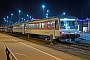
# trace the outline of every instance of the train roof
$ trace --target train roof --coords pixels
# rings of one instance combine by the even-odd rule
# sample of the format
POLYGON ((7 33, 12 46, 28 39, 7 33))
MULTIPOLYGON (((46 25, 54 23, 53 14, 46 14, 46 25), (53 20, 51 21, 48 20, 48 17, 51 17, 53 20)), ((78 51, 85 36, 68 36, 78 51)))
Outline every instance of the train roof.
POLYGON ((26 23, 38 22, 44 22, 50 20, 54 20, 59 18, 57 17, 50 17, 48 18, 47 18, 35 20, 28 22, 26 23))
POLYGON ((34 19, 36 20, 32 19, 32 21, 27 22, 23 22, 19 24, 12 24, 15 25, 19 25, 24 23, 28 23, 39 22, 44 22, 49 20, 53 20, 66 18, 72 19, 76 19, 76 17, 75 16, 65 15, 61 15, 59 16, 55 16, 47 18, 41 19, 34 19))
POLYGON ((75 16, 65 15, 61 15, 60 14, 59 19, 68 18, 72 19, 76 19, 76 17, 75 16))
POLYGON ((33 21, 45 20, 54 19, 59 17, 52 16, 54 17, 45 18, 36 20, 33 19, 33 21))

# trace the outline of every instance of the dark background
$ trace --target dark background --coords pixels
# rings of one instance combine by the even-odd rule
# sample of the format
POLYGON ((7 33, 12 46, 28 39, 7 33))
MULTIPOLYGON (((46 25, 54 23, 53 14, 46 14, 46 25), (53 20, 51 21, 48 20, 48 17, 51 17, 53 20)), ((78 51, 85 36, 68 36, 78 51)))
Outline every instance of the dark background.
POLYGON ((19 21, 18 20, 18 13, 19 15, 18 10, 21 10, 21 17, 25 17, 23 18, 27 19, 27 16, 26 15, 28 14, 32 16, 34 18, 42 18, 43 16, 43 10, 42 5, 45 5, 45 14, 47 9, 49 10, 49 16, 56 16, 60 15, 64 12, 67 14, 65 15, 70 15, 75 16, 80 19, 82 19, 82 13, 83 15, 83 19, 87 19, 85 18, 90 17, 90 0, 0 0, 0 25, 3 25, 4 23, 4 19, 2 19, 7 17, 5 16, 9 16, 9 22, 10 20, 10 14, 13 13, 14 14, 13 17, 13 22, 19 21))

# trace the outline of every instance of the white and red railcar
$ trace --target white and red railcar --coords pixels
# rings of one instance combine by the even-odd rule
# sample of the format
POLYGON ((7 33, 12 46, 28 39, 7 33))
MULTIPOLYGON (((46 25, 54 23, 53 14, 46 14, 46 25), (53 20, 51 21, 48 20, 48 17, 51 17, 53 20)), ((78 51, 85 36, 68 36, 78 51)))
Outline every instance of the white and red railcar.
POLYGON ((19 24, 14 24, 13 26, 13 30, 12 28, 13 32, 14 33, 20 33, 24 34, 25 32, 24 33, 25 29, 25 23, 21 23, 19 24))
POLYGON ((0 32, 12 32, 12 26, 1 26, 0 28, 0 32))
POLYGON ((75 38, 80 36, 78 32, 79 32, 78 29, 77 18, 72 16, 61 16, 58 18, 59 17, 54 17, 46 19, 42 19, 29 22, 26 23, 16 24, 13 25, 13 32, 19 32, 23 34, 27 34, 25 33, 31 34, 35 34, 39 35, 48 36, 53 35, 53 39, 55 39, 61 37, 68 38, 69 36, 73 36, 71 37, 75 38))

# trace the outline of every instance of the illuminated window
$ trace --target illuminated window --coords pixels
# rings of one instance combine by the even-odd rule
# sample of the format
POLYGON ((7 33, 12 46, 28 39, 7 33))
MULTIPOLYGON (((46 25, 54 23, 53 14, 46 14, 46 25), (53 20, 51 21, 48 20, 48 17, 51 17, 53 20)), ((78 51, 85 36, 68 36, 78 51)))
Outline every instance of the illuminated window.
POLYGON ((39 28, 39 24, 36 24, 36 28, 39 28))
POLYGON ((38 24, 34 24, 34 28, 38 28, 38 24))
POLYGON ((41 27, 41 22, 39 25, 40 29, 41 27))
POLYGON ((27 24, 26 27, 29 28, 29 24, 27 24))
POLYGON ((36 28, 36 24, 34 24, 34 28, 36 28))
POLYGON ((48 22, 48 28, 50 28, 50 22, 48 22))
POLYGON ((32 25, 30 23, 30 28, 32 28, 32 25))
POLYGON ((41 23, 41 28, 44 28, 44 23, 41 23))
POLYGON ((58 23, 59 22, 55 21, 55 28, 58 28, 58 23))
POLYGON ((28 27, 31 28, 31 24, 30 23, 28 27))
POLYGON ((33 28, 33 24, 31 24, 31 28, 33 28))
POLYGON ((32 24, 32 28, 35 28, 35 26, 36 25, 32 24))
POLYGON ((52 21, 52 29, 56 28, 55 27, 55 21, 52 21))

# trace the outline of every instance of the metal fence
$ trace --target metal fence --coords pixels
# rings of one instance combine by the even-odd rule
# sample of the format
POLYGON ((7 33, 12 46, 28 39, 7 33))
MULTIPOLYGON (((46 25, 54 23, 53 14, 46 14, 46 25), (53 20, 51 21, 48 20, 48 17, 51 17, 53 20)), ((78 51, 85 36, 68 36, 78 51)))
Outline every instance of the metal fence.
POLYGON ((6 60, 17 60, 17 59, 7 46, 5 46, 6 56, 6 60))

